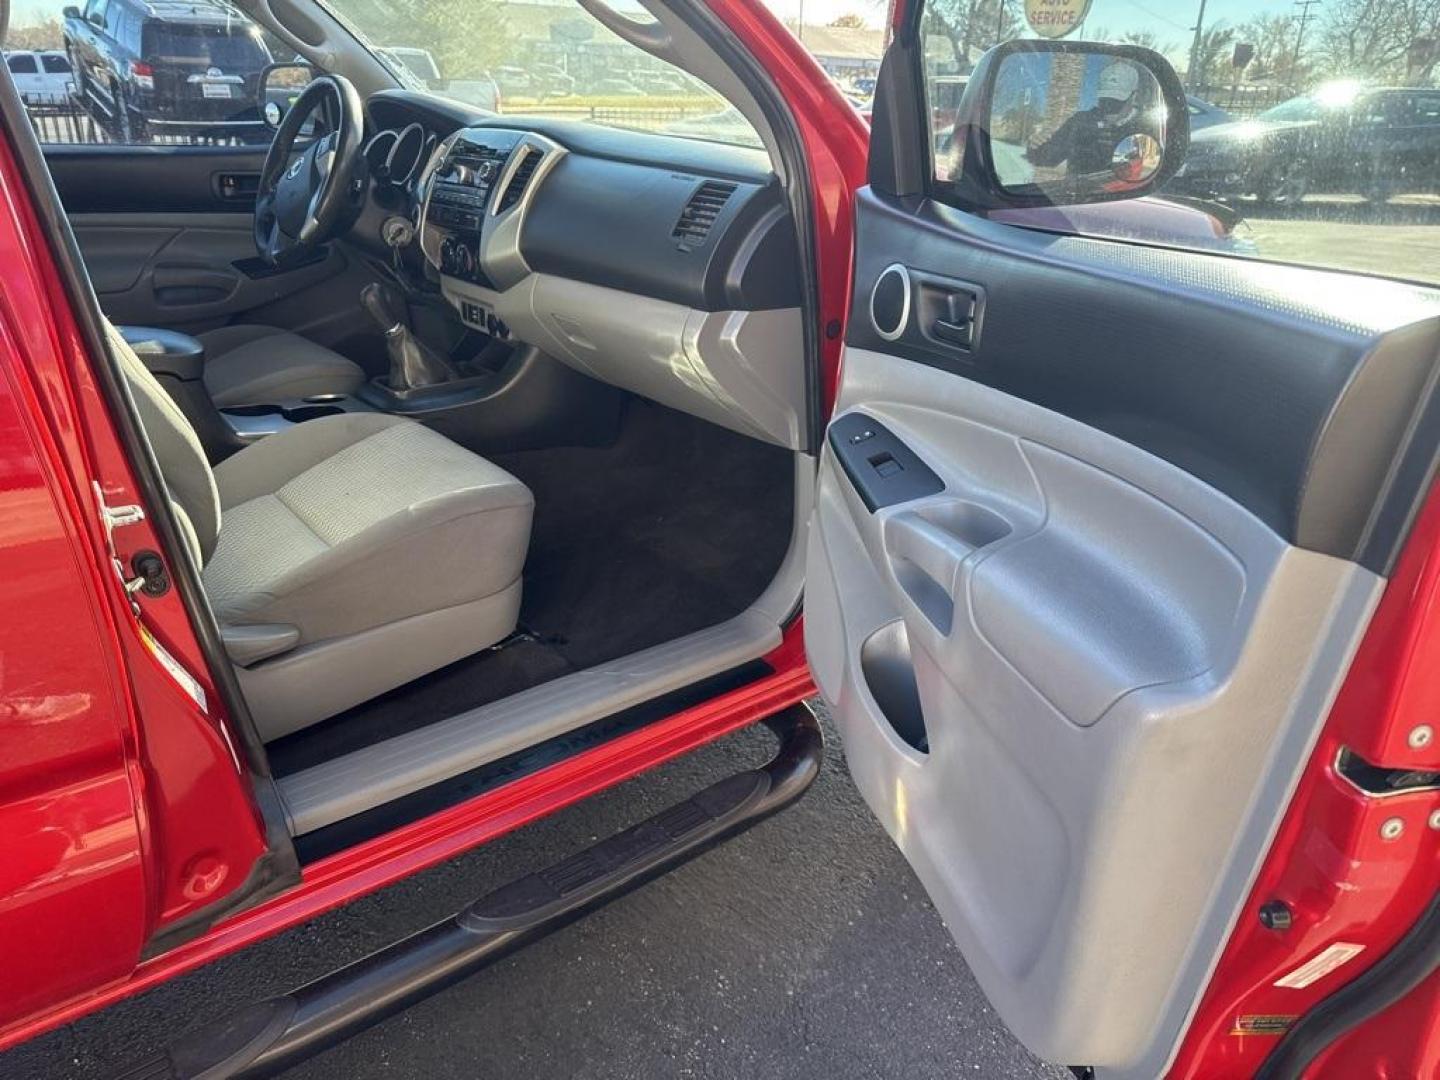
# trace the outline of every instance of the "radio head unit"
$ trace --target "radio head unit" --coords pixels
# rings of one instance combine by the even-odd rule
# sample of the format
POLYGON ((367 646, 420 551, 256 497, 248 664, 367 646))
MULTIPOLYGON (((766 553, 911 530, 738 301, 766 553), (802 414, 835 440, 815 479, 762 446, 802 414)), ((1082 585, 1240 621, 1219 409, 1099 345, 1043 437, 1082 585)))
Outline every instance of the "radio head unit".
POLYGON ((520 132, 483 128, 464 128, 440 145, 430 180, 425 187, 421 218, 421 246, 426 256, 443 274, 487 285, 480 261, 480 243, 495 188, 505 171, 505 165, 521 136, 520 132))

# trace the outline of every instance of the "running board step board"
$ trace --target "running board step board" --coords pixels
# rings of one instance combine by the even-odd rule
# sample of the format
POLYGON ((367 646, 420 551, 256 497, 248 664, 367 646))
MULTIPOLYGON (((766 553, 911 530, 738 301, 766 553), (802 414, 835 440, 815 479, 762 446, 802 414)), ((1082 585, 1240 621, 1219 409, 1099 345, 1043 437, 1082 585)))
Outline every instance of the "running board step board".
POLYGON ((162 1053, 119 1074, 119 1080, 231 1080, 272 1076, 399 1012, 740 833, 796 801, 817 777, 824 753, 821 731, 810 709, 798 704, 765 721, 781 742, 768 765, 734 774, 652 817, 547 868, 499 888, 453 916, 287 994, 246 1007, 178 1039, 162 1053))

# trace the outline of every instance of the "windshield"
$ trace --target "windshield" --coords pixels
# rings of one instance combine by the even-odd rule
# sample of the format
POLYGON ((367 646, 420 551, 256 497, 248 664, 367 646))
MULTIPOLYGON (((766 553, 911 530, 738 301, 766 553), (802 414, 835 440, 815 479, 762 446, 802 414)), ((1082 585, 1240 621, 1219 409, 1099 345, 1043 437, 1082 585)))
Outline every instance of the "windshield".
MULTIPOLYGON (((750 123, 722 97, 700 81, 616 36, 572 0, 553 0, 545 3, 502 0, 401 0, 384 4, 371 0, 324 0, 329 8, 365 41, 402 83, 494 112, 575 119, 611 127, 657 132, 755 147, 762 145, 750 123)), ((636 22, 653 23, 653 17, 632 1, 615 3, 616 10, 636 22)))

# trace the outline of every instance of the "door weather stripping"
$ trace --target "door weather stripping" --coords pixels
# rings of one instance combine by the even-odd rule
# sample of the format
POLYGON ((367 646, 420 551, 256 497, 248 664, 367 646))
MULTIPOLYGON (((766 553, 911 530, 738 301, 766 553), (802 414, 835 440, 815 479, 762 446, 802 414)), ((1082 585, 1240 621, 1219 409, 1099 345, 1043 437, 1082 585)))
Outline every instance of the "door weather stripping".
POLYGON ((121 1080, 231 1080, 271 1076, 357 1034, 744 831, 799 799, 817 776, 823 757, 823 738, 809 709, 796 705, 765 721, 780 741, 779 749, 768 765, 734 774, 647 820, 543 870, 501 887, 453 916, 287 994, 243 1008, 176 1040, 162 1053, 120 1074, 121 1080))

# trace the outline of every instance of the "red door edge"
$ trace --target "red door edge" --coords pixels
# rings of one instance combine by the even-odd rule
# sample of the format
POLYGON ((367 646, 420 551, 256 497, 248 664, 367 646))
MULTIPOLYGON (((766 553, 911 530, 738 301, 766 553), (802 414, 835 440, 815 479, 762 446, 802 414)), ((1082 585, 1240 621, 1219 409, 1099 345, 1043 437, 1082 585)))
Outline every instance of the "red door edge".
MULTIPOLYGON (((1385 590, 1279 828, 1168 1074, 1173 1078, 1251 1076, 1295 1021, 1377 962, 1412 927, 1440 888, 1440 791, 1433 788, 1380 796, 1364 793, 1336 768, 1342 748, 1358 752, 1372 765, 1395 770, 1440 771, 1440 713, 1434 706, 1440 693, 1440 491, 1432 488, 1385 590), (1271 929, 1261 922, 1262 906, 1282 903, 1290 921, 1289 929, 1271 929)), ((1314 1075, 1432 1076, 1440 1072, 1436 979, 1404 1001, 1409 1029, 1398 1029, 1383 1014, 1342 1037, 1311 1071, 1314 1075)))
MULTIPOLYGON (((248 879, 265 849, 249 781, 241 769, 203 663, 197 663, 187 615, 176 594, 145 599, 144 622, 134 616, 119 575, 133 553, 165 550, 148 518, 116 529, 113 535, 122 570, 112 560, 101 508, 143 504, 133 470, 115 438, 111 418, 51 250, 51 238, 32 199, 36 164, 23 161, 26 149, 39 155, 23 113, 19 128, 7 123, 9 140, 0 140, 0 241, 7 254, 0 275, 7 321, 19 338, 7 359, 10 381, 20 390, 58 504, 66 518, 73 556, 83 568, 116 679, 115 722, 122 731, 145 858, 144 922, 148 939, 165 926, 222 900, 248 879), (195 677, 189 693, 166 666, 167 660, 195 677), (210 701, 210 711, 201 710, 191 692, 210 701)), ((10 837, 14 856, 45 837, 10 837)), ((43 950, 44 942, 21 941, 20 950, 43 950)), ((20 106, 7 86, 6 114, 20 106)), ((0 1020, 15 1020, 1 1001, 0 1020)))

